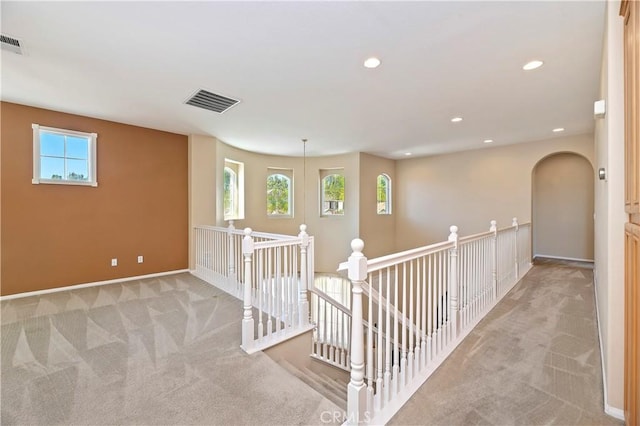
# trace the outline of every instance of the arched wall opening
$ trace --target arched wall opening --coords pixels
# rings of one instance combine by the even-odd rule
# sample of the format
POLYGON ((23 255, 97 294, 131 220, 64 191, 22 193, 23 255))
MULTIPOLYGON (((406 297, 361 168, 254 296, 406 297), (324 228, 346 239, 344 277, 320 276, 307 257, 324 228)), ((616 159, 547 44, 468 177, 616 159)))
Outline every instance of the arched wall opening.
POLYGON ((532 202, 533 248, 534 257, 544 257, 593 261, 594 257, 594 172, 591 164, 584 156, 574 153, 563 152, 550 155, 540 160, 532 170, 532 202))

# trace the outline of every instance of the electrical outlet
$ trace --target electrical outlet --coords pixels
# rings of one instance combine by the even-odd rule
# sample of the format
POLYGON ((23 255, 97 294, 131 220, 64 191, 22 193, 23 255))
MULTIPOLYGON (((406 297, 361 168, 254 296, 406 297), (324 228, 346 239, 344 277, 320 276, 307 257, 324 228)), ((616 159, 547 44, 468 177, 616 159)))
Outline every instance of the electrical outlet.
POLYGON ((141 255, 137 257, 137 262, 139 263, 143 263, 144 260, 143 255, 142 257, 141 255))
POLYGON ((111 258, 111 266, 114 267, 118 265, 118 261, 117 258, 113 258, 112 260, 111 258))

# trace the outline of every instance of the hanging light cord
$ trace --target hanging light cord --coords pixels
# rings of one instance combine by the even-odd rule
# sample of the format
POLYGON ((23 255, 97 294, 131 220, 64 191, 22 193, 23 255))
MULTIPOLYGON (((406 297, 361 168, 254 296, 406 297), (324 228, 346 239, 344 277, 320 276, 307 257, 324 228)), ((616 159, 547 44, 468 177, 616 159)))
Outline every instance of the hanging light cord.
POLYGON ((306 147, 307 139, 302 139, 303 145, 303 222, 306 226, 306 147))

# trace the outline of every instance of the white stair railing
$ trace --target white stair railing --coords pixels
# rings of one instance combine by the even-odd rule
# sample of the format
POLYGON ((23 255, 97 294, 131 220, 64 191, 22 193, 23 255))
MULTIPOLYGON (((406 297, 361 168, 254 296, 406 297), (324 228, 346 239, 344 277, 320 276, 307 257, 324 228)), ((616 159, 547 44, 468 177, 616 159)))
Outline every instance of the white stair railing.
POLYGON ((347 270, 352 286, 350 343, 347 354, 350 358, 351 379, 348 388, 346 424, 371 423, 386 423, 486 314, 516 283, 530 268, 530 224, 519 225, 515 219, 511 227, 499 230, 493 220, 489 232, 458 238, 457 227, 452 226, 448 241, 370 260, 363 255, 364 241, 357 239, 352 241, 352 255, 338 270, 347 270))
POLYGON ((313 260, 309 261, 309 254, 313 255, 314 239, 306 233, 306 225, 300 225, 300 234, 296 237, 267 241, 254 241, 253 232, 249 227, 244 230, 242 249, 244 259, 243 306, 244 310, 242 326, 242 349, 249 353, 260 351, 310 330, 314 327, 309 321, 309 306, 307 296, 309 278, 313 270, 313 260))
POLYGON ((193 274, 243 301, 242 340, 241 347, 248 353, 259 351, 310 330, 307 289, 314 270, 314 239, 306 233, 306 225, 301 225, 299 236, 255 232, 248 228, 238 231, 231 220, 228 227, 194 226, 195 264, 193 274))

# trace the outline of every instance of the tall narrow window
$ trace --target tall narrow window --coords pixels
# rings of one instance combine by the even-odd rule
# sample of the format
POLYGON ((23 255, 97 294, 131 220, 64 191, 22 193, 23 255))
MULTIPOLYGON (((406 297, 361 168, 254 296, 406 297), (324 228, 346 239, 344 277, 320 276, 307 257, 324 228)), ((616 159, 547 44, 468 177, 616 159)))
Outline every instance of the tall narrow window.
POLYGON ((344 175, 333 170, 325 170, 320 172, 322 177, 321 182, 321 213, 323 216, 338 215, 344 215, 345 187, 345 180, 344 175))
POLYGON ((233 161, 225 159, 225 164, 223 174, 223 196, 224 220, 237 219, 242 219, 244 216, 244 206, 243 175, 244 170, 243 163, 233 161))
POLYGON ((385 215, 391 214, 391 180, 388 175, 382 174, 377 176, 377 214, 385 215))
POLYGON ((46 127, 33 124, 33 175, 32 184, 38 184, 42 183, 59 184, 84 185, 97 186, 97 173, 96 156, 97 134, 46 127))
POLYGON ((291 177, 294 171, 287 169, 275 169, 269 168, 269 174, 266 181, 267 201, 267 215, 271 217, 291 217, 293 209, 292 196, 292 181, 291 177))

